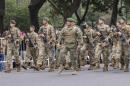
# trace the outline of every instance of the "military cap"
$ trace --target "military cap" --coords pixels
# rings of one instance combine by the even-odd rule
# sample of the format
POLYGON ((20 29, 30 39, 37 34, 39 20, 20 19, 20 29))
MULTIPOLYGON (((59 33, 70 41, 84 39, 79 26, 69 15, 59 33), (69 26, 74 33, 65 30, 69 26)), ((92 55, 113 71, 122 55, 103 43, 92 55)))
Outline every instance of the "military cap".
POLYGON ((105 19, 102 17, 100 17, 99 20, 101 20, 105 22, 105 19))
POLYGON ((46 17, 42 20, 44 21, 48 21, 49 23, 49 19, 50 18, 46 17))
POLYGON ((31 25, 29 26, 35 30, 35 26, 33 25, 31 25))
POLYGON ((76 20, 72 18, 67 18, 67 21, 74 22, 76 23, 76 20))
POLYGON ((14 20, 10 20, 11 25, 12 24, 16 24, 16 21, 14 20))
POLYGON ((92 22, 89 21, 85 23, 89 26, 92 26, 92 22))

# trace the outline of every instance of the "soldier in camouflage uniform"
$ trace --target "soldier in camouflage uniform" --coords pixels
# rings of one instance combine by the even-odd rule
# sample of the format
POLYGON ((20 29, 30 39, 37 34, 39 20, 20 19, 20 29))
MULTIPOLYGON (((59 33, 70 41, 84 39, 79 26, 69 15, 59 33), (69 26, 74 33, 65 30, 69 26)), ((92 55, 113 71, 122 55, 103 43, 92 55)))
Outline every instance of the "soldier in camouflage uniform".
POLYGON ((129 70, 129 50, 130 46, 129 48, 130 38, 130 26, 128 25, 127 24, 126 20, 124 19, 120 19, 119 22, 121 26, 120 30, 122 34, 122 38, 121 36, 122 42, 122 50, 121 63, 121 69, 124 69, 124 72, 128 72, 129 70))
POLYGON ((37 58, 38 54, 37 44, 38 40, 38 35, 35 31, 35 27, 34 26, 30 26, 30 33, 27 33, 26 35, 27 47, 27 51, 26 49, 27 54, 25 55, 27 55, 25 59, 25 64, 23 64, 23 68, 26 69, 27 69, 28 63, 31 58, 33 59, 33 64, 35 64, 31 67, 35 68, 37 65, 37 60, 38 56, 37 58))
POLYGON ((112 26, 112 33, 109 35, 112 37, 110 37, 112 41, 112 54, 111 52, 112 56, 111 54, 112 61, 111 59, 112 63, 112 67, 115 69, 118 69, 120 64, 121 50, 122 49, 121 46, 121 32, 119 32, 118 28, 117 28, 114 26, 112 26))
POLYGON ((70 18, 68 18, 67 21, 66 25, 62 30, 60 34, 59 40, 59 44, 57 45, 60 45, 60 42, 63 41, 63 47, 61 51, 60 49, 60 56, 59 54, 60 64, 59 73, 61 73, 63 71, 64 67, 64 63, 65 55, 67 55, 68 51, 70 52, 70 56, 72 67, 72 68, 75 72, 74 71, 73 75, 77 74, 77 69, 78 71, 77 64, 77 57, 76 53, 79 53, 75 50, 77 50, 77 48, 79 48, 83 42, 82 36, 82 32, 81 31, 75 24, 76 21, 74 19, 70 18))
POLYGON ((95 65, 95 69, 101 68, 100 67, 100 61, 101 53, 103 56, 103 60, 104 66, 103 70, 104 72, 108 71, 108 65, 109 59, 108 61, 109 53, 109 45, 108 38, 109 40, 109 35, 111 32, 110 27, 109 26, 105 24, 105 20, 101 18, 98 20, 98 23, 96 27, 97 31, 101 32, 100 33, 100 36, 98 40, 97 39, 97 44, 95 50, 95 63, 94 61, 95 65))
MULTIPOLYGON (((85 24, 85 26, 83 28, 84 32, 83 30, 84 34, 83 33, 84 44, 81 49, 80 56, 81 56, 80 59, 84 59, 85 57, 85 55, 86 51, 88 56, 89 56, 90 62, 90 68, 89 66, 88 70, 92 70, 93 68, 94 52, 94 46, 95 48, 94 38, 96 38, 98 33, 97 31, 96 33, 96 31, 92 29, 91 25, 87 24, 85 24)), ((80 63, 82 63, 81 61, 80 63)))
POLYGON ((49 61, 49 72, 54 71, 55 56, 55 43, 56 39, 55 32, 53 26, 49 24, 49 19, 48 18, 44 18, 43 20, 43 24, 40 28, 38 32, 39 36, 41 37, 43 42, 44 42, 45 46, 45 52, 43 52, 49 60, 48 63, 49 61))
POLYGON ((38 53, 37 60, 37 66, 36 64, 35 69, 38 71, 46 69, 45 68, 45 46, 41 38, 39 37, 38 36, 37 45, 38 50, 37 53, 38 53))
POLYGON ((20 34, 19 36, 20 30, 16 27, 16 23, 15 20, 11 20, 10 23, 10 28, 5 38, 7 39, 7 60, 6 58, 7 62, 5 72, 8 73, 12 72, 11 71, 12 59, 12 57, 13 55, 16 61, 17 72, 21 71, 20 70, 20 66, 19 53, 19 48, 20 34))

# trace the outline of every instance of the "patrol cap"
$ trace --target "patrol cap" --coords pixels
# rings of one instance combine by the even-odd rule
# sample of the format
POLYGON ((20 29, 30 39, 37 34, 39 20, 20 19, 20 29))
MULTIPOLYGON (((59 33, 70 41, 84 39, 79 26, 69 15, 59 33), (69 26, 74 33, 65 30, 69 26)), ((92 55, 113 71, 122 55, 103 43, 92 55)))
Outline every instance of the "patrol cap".
POLYGON ((101 20, 105 22, 105 19, 102 17, 101 17, 97 20, 101 20))
POLYGON ((119 19, 126 21, 128 20, 124 17, 123 17, 119 19))
POLYGON ((119 19, 119 23, 122 23, 126 22, 126 18, 123 17, 119 19))
POLYGON ((92 22, 88 21, 87 23, 86 21, 87 26, 92 26, 92 22))
POLYGON ((16 24, 16 21, 14 20, 10 20, 11 25, 12 24, 16 24))
POLYGON ((33 28, 35 31, 35 26, 34 25, 30 25, 30 28, 33 28))
POLYGON ((67 18, 67 21, 71 22, 75 22, 76 24, 76 20, 72 18, 67 18))
POLYGON ((49 22, 49 18, 47 17, 46 17, 42 19, 44 20, 42 21, 46 21, 49 22))

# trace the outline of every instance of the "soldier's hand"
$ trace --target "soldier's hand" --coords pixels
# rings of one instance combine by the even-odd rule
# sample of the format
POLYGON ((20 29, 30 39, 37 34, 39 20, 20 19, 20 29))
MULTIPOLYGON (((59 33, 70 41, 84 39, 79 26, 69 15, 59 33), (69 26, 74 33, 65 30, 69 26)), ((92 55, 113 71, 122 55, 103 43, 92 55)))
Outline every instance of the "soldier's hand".
POLYGON ((81 45, 79 45, 78 44, 77 49, 80 49, 81 47, 81 45))
POLYGON ((103 44, 102 42, 102 47, 106 47, 108 45, 105 41, 103 44))
POLYGON ((83 38, 87 38, 87 36, 83 36, 83 38))
POLYGON ((121 32, 118 32, 119 36, 121 36, 121 32))
POLYGON ((130 44, 130 40, 128 40, 125 42, 129 45, 130 44))
POLYGON ((100 36, 101 35, 100 32, 97 32, 97 35, 100 36))
POLYGON ((57 46, 59 48, 62 46, 58 43, 57 46))
POLYGON ((7 36, 10 38, 11 36, 11 34, 7 36))
POLYGON ((109 39, 108 36, 105 40, 106 41, 110 40, 109 39))
POLYGON ((116 32, 115 31, 114 36, 117 36, 118 34, 118 32, 116 32))
POLYGON ((40 37, 45 37, 44 34, 39 34, 40 37))

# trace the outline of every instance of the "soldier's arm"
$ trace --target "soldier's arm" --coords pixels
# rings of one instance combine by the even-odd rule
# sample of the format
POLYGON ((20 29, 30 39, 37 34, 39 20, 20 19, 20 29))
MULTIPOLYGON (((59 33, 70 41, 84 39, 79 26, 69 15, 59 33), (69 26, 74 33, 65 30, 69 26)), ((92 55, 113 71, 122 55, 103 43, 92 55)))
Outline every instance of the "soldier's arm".
POLYGON ((56 41, 56 36, 55 31, 53 26, 51 26, 51 34, 52 38, 51 39, 52 41, 56 41))
POLYGON ((20 39, 20 32, 21 32, 19 28, 16 28, 17 32, 18 39, 20 39))
POLYGON ((107 24, 106 27, 108 35, 107 39, 110 39, 113 35, 113 34, 109 26, 107 24))
POLYGON ((64 34, 65 27, 60 31, 58 39, 58 44, 60 44, 64 37, 63 33, 64 34))
POLYGON ((34 47, 37 47, 38 46, 39 38, 38 34, 36 32, 35 34, 35 38, 34 47))
POLYGON ((83 44, 83 35, 81 30, 79 30, 81 29, 77 27, 77 40, 79 45, 83 44))
POLYGON ((99 34, 98 33, 97 31, 92 29, 92 36, 95 37, 99 34))
POLYGON ((130 25, 128 28, 128 42, 130 45, 130 25))
POLYGON ((43 31, 42 32, 43 27, 41 26, 38 31, 38 34, 42 33, 43 31))

